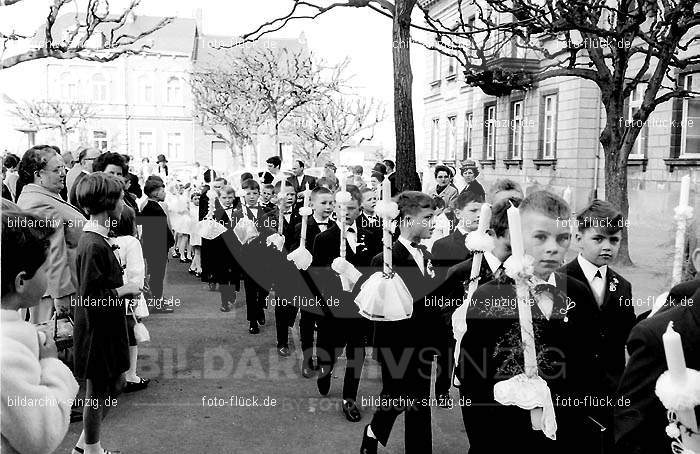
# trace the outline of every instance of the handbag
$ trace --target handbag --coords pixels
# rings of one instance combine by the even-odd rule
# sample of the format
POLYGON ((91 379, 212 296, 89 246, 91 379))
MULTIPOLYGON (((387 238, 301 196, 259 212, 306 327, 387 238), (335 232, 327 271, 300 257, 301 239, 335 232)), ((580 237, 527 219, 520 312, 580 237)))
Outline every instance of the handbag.
POLYGON ((137 319, 136 315, 132 314, 134 318, 135 322, 134 329, 134 336, 137 343, 141 343, 150 341, 150 335, 147 329, 144 324, 137 319))
POLYGON ((141 318, 145 318, 149 316, 149 312, 144 295, 141 293, 137 299, 136 307, 134 308, 133 313, 136 317, 141 318))
POLYGON ((70 315, 63 315, 58 318, 55 312, 53 316, 54 322, 54 340, 58 351, 67 350, 73 346, 73 338, 74 324, 70 315))

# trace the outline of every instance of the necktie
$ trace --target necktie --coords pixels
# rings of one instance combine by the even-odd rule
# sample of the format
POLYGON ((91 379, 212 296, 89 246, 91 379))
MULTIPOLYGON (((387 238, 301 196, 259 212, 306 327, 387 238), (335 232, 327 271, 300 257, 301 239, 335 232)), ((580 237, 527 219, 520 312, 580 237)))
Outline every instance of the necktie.
POLYGON ((597 303, 599 307, 603 304, 604 288, 604 284, 602 276, 599 268, 595 274, 591 282, 591 287, 593 291, 597 303))
POLYGON ((355 227, 348 227, 347 230, 347 232, 352 233, 356 233, 356 232, 354 228, 355 227))
POLYGON ((501 263, 495 271, 493 275, 494 275, 494 279, 496 279, 500 278, 505 271, 503 263, 501 263))
POLYGON ((546 318, 549 319, 551 315, 553 310, 554 300, 554 295, 556 290, 555 286, 548 283, 542 283, 536 285, 534 289, 535 294, 537 297, 537 303, 541 311, 546 318))

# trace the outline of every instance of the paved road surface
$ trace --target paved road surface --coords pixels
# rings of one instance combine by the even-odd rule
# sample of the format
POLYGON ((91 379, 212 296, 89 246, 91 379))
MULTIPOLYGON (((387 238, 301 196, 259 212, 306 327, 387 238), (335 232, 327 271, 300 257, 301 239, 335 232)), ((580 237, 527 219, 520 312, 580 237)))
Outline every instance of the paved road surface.
MULTIPOLYGON (((348 423, 340 409, 344 361, 340 359, 329 397, 320 397, 314 379, 303 379, 300 370, 300 352, 287 358, 278 357, 275 346, 274 310, 267 310, 268 322, 259 335, 248 335, 244 299, 239 295, 235 310, 228 313, 219 312, 219 295, 186 272, 187 267, 172 259, 168 264, 164 295, 173 295, 179 305, 174 314, 154 314, 145 321, 153 340, 140 348, 138 373, 153 380, 146 390, 120 396, 117 405, 106 418, 103 428, 102 445, 108 449, 119 449, 125 454, 184 453, 358 453, 363 427, 371 420, 372 408, 362 409, 363 419, 358 423, 348 423)), ((467 441, 458 406, 449 410, 436 407, 432 409, 434 454, 466 453, 467 441)), ((379 368, 376 362, 367 358, 358 400, 379 395, 381 384, 379 368)), ((404 453, 404 422, 401 416, 386 448, 379 452, 404 453)), ((82 423, 74 423, 58 452, 69 453, 82 428, 82 423)), ((295 325, 293 346, 299 346, 298 329, 295 325)), ((453 388, 453 399, 459 398, 453 388)))

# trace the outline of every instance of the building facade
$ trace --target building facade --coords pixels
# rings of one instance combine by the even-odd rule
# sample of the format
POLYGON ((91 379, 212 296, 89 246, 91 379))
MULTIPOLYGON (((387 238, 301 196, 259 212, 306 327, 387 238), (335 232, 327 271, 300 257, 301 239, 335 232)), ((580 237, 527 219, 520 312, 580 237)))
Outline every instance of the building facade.
MULTIPOLYGON (((605 125, 605 112, 601 102, 599 89, 593 82, 576 77, 560 77, 544 80, 528 91, 515 91, 506 96, 497 97, 487 95, 479 88, 467 86, 458 62, 435 51, 426 51, 425 66, 427 86, 424 101, 425 154, 429 163, 453 163, 468 159, 476 160, 482 169, 482 179, 488 183, 499 177, 511 178, 528 187, 546 187, 561 194, 567 186, 572 188, 574 207, 581 207, 592 194, 605 198, 604 152, 598 138, 605 125)), ((700 99, 676 99, 659 105, 651 115, 637 140, 627 168, 630 193, 631 216, 638 203, 648 208, 653 205, 660 210, 677 205, 680 177, 690 173, 693 184, 697 182, 700 153, 700 99)), ((458 20, 456 0, 428 0, 423 2, 433 15, 447 24, 458 20)), ((494 63, 515 61, 523 65, 540 63, 531 56, 505 47, 494 63)), ((644 88, 641 84, 624 104, 628 120, 640 105, 644 88)), ((675 74, 684 86, 700 91, 700 75, 675 74)), ((466 20, 474 23, 477 12, 467 9, 462 13, 466 20)), ((557 43, 542 43, 549 47, 557 43)))

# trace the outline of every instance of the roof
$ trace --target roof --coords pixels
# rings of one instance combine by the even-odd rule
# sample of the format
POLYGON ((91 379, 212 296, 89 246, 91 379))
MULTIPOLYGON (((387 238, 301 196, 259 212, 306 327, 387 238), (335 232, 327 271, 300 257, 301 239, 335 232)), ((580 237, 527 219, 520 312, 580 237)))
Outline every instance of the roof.
POLYGON ((245 49, 255 48, 264 49, 264 48, 277 49, 285 48, 289 50, 297 50, 306 48, 305 42, 299 38, 280 38, 260 39, 256 41, 239 45, 234 47, 230 47, 241 42, 241 38, 233 36, 213 35, 199 35, 197 41, 197 48, 194 58, 195 62, 198 66, 206 68, 219 65, 223 60, 232 58, 245 49))
MULTIPOLYGON (((193 56, 195 39, 197 32, 196 20, 191 18, 174 18, 170 23, 150 34, 138 41, 136 47, 140 47, 144 43, 151 44, 150 52, 167 53, 178 53, 193 56)), ((149 16, 133 15, 126 23, 115 32, 115 38, 122 35, 135 36, 156 26, 165 17, 157 16, 149 16)), ((64 39, 66 31, 75 26, 75 14, 65 14, 58 17, 52 29, 52 35, 55 42, 59 42, 64 39)), ((113 23, 102 23, 97 28, 93 36, 97 36, 99 32, 108 36, 117 25, 113 23)), ((39 31, 33 40, 33 44, 40 45, 43 40, 43 32, 39 31)))

